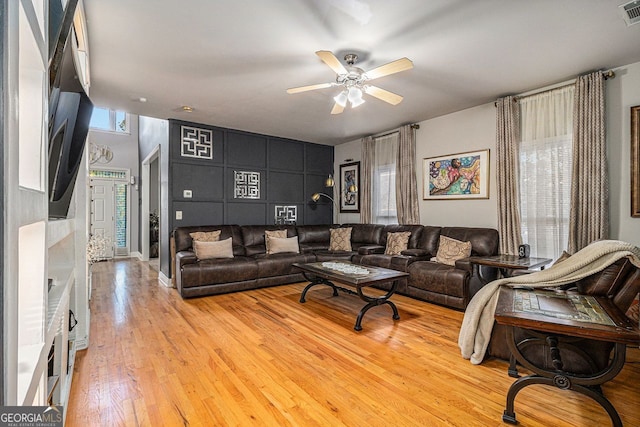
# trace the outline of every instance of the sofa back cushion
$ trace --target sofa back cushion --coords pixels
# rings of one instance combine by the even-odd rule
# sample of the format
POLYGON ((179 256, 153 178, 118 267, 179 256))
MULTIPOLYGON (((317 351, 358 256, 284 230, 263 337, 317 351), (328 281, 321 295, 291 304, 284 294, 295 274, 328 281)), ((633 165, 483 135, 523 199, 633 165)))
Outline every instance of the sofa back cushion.
POLYGON ((335 228, 338 226, 326 224, 328 225, 304 225, 296 226, 296 230, 299 240, 299 244, 325 243, 328 247, 330 239, 330 228, 335 228))
POLYGON ((283 230, 287 231, 287 237, 292 237, 296 235, 295 225, 246 225, 240 227, 245 248, 245 252, 246 256, 251 256, 259 254, 266 254, 265 231, 283 230))
POLYGON ((471 256, 484 256, 497 255, 498 253, 499 235, 497 230, 489 228, 455 227, 443 227, 441 231, 441 235, 445 236, 464 242, 470 241, 472 246, 471 256))
POLYGON ((219 240, 222 240, 232 238, 232 246, 234 256, 244 256, 245 253, 242 236, 239 225, 213 225, 211 226, 195 226, 179 227, 174 230, 173 234, 176 248, 176 252, 188 250, 193 250, 193 240, 190 233, 201 232, 208 232, 220 230, 219 240))
POLYGON ((348 227, 352 228, 351 242, 353 250, 357 250, 360 246, 377 245, 382 245, 382 232, 384 228, 384 225, 376 224, 357 224, 344 224, 340 227, 348 227))
POLYGON ((420 240, 417 248, 426 250, 431 257, 436 256, 438 248, 440 235, 441 233, 442 227, 436 226, 424 226, 422 231, 420 240))

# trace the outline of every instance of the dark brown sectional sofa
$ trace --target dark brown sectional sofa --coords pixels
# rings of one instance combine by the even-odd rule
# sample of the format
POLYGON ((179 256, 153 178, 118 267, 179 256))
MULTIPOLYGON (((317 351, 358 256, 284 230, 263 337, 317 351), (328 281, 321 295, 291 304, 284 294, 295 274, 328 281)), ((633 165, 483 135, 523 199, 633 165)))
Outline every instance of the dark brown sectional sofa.
MULTIPOLYGON (((340 225, 252 225, 248 226, 230 225, 179 227, 172 234, 172 264, 176 287, 183 298, 211 295, 304 281, 304 277, 292 264, 340 259, 349 260, 356 264, 376 266, 408 272, 410 277, 399 284, 398 293, 458 309, 464 309, 472 297, 482 285, 478 277, 472 276, 472 265, 466 260, 458 260, 454 267, 430 261, 437 253, 440 235, 463 241, 470 241, 472 245, 472 255, 485 256, 498 254, 498 231, 489 228, 443 227, 415 225, 345 224, 340 225), (198 260, 193 251, 190 233, 197 231, 208 231, 221 230, 220 240, 232 237, 234 258, 198 260), (265 230, 279 230, 286 229, 288 237, 298 236, 300 253, 288 253, 266 254, 265 239, 265 230), (352 227, 351 237, 352 251, 329 252, 331 228, 352 227), (411 231, 408 249, 395 256, 384 254, 388 232, 411 231)), ((487 268, 482 275, 486 278, 496 277, 497 272, 487 268)))

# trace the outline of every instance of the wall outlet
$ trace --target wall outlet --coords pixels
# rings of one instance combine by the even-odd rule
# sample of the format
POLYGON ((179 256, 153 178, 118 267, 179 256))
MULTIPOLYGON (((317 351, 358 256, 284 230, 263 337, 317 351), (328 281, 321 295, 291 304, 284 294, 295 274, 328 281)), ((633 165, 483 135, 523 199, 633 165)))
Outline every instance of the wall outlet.
POLYGON ((176 220, 182 220, 182 211, 176 211, 176 220))
POLYGON ((183 190, 183 197, 186 198, 192 198, 192 190, 183 190))

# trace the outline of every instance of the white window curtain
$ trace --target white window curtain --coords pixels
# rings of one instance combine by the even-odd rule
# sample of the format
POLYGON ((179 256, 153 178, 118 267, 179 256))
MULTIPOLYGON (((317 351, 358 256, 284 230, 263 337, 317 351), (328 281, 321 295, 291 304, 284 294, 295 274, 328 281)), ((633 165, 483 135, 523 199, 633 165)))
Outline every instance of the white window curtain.
POLYGON ((376 137, 374 143, 375 149, 372 190, 372 210, 374 223, 381 224, 398 224, 396 205, 396 167, 398 147, 398 132, 392 134, 376 137))
POLYGON ((567 247, 568 242, 571 190, 574 85, 520 98, 521 126, 521 141, 519 149, 521 221, 523 242, 531 245, 531 256, 557 259, 567 247))

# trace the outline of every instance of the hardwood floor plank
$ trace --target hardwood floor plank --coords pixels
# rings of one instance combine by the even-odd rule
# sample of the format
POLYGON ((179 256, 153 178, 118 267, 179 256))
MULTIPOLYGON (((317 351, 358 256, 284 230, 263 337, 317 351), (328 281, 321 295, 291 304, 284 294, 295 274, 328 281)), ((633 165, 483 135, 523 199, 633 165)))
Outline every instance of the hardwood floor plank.
MULTIPOLYGON (((393 297, 402 319, 394 321, 388 306, 375 307, 364 316, 362 332, 353 331, 356 315, 364 303, 353 295, 332 296, 329 288, 312 289, 303 305, 298 301, 305 283, 185 300, 175 292, 158 284, 157 272, 138 260, 120 260, 94 264, 90 347, 77 355, 67 418, 67 426, 362 426, 493 426, 504 425, 501 420, 507 390, 514 380, 506 375, 508 362, 491 359, 476 367, 460 357, 457 340, 463 313, 398 295, 393 297)), ((521 426, 579 426, 610 425, 607 414, 596 403, 581 395, 544 386, 529 386, 516 399, 515 411, 521 426)), ((640 425, 640 399, 637 386, 640 382, 640 350, 629 349, 626 366, 617 378, 602 388, 619 412, 625 425, 640 425)))

